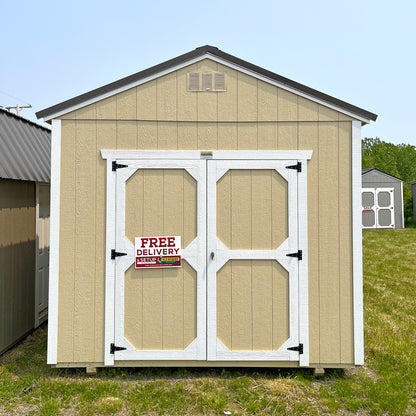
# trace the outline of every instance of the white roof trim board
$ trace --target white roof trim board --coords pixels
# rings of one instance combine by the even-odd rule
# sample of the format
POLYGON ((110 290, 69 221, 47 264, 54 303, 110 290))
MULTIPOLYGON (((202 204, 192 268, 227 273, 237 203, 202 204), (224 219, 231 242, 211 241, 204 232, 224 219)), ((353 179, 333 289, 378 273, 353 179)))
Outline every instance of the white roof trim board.
POLYGON ((350 116, 363 122, 368 123, 377 119, 377 115, 368 111, 281 76, 224 52, 213 46, 207 45, 142 71, 96 89, 53 106, 36 113, 37 117, 47 121, 119 93, 200 61, 208 58, 229 67, 245 73, 269 83, 350 116))
POLYGON ((16 115, 5 110, 0 109, 0 178, 32 181, 50 183, 50 150, 51 134, 50 130, 44 127, 16 115))

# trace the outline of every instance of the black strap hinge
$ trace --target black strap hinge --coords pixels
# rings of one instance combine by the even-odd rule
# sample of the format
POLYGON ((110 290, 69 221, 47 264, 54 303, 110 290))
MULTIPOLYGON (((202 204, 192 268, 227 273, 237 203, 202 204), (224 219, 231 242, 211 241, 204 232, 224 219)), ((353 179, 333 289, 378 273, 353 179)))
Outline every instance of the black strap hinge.
POLYGON ((287 350, 296 351, 300 352, 299 353, 299 354, 303 354, 303 344, 301 343, 297 346, 287 348, 287 350))
POLYGON ((296 257, 299 259, 297 260, 302 260, 302 250, 298 250, 298 252, 292 253, 287 254, 286 256, 291 257, 296 257))
POLYGON ((115 171, 120 168, 124 168, 128 167, 128 165, 120 164, 119 165, 116 161, 112 161, 112 171, 115 171))
POLYGON ((295 165, 286 166, 287 169, 294 169, 298 171, 299 172, 303 171, 302 170, 302 164, 301 162, 297 162, 297 164, 295 165))
POLYGON ((114 260, 115 260, 116 257, 118 257, 127 255, 127 253, 116 252, 115 248, 114 250, 113 248, 111 251, 111 259, 114 260))
POLYGON ((114 354, 115 352, 116 351, 120 351, 125 350, 128 348, 116 346, 114 345, 116 344, 112 343, 110 345, 110 354, 114 354))

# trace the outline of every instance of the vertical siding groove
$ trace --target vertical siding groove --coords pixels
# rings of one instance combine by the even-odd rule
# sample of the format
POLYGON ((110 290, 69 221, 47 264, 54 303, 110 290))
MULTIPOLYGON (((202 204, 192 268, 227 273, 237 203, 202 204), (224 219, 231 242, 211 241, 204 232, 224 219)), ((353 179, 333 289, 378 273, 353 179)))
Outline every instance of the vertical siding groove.
MULTIPOLYGON (((72 360, 75 361, 75 323, 76 311, 75 307, 76 303, 76 277, 77 261, 77 257, 76 253, 78 252, 77 247, 76 231, 77 229, 77 218, 76 214, 78 198, 76 174, 77 170, 76 162, 77 158, 76 144, 77 142, 78 122, 79 121, 75 120, 74 143, 74 220, 75 232, 73 237, 74 241, 74 250, 73 257, 74 255, 73 268, 73 302, 74 310, 73 308, 72 329, 72 360)), ((58 337, 59 335, 59 328, 58 330, 58 337)))
MULTIPOLYGON (((142 305, 141 310, 141 347, 144 348, 144 320, 145 316, 144 307, 144 289, 145 291, 144 274, 142 270, 141 275, 141 301, 142 305)), ((142 232, 142 236, 144 236, 144 217, 145 195, 145 175, 143 171, 142 192, 143 197, 140 202, 141 204, 142 211, 141 216, 142 223, 140 228, 142 232)))
MULTIPOLYGON (((164 313, 164 306, 165 308, 164 301, 165 279, 165 271, 163 268, 161 269, 162 273, 161 298, 162 307, 161 320, 161 339, 162 351, 164 348, 164 313)), ((162 197, 162 205, 163 203, 162 212, 163 223, 162 228, 164 234, 166 228, 164 227, 166 226, 165 221, 165 209, 166 211, 165 197, 162 197)), ((165 170, 162 170, 162 195, 165 196, 165 170)))
POLYGON ((317 220, 318 224, 317 231, 318 236, 317 237, 318 244, 317 248, 318 258, 317 262, 318 276, 317 280, 318 290, 318 295, 316 300, 315 300, 318 304, 318 322, 319 334, 318 336, 319 340, 318 344, 317 349, 318 362, 321 363, 321 344, 322 340, 321 331, 321 322, 320 318, 321 306, 321 301, 320 297, 321 289, 321 267, 319 259, 321 254, 319 240, 320 242, 320 232, 321 226, 319 212, 320 202, 320 156, 319 152, 320 134, 319 124, 318 122, 317 134, 318 138, 317 143, 318 148, 316 154, 318 160, 317 165, 317 201, 318 211, 317 220))
POLYGON ((251 289, 250 293, 251 297, 251 343, 251 350, 254 350, 254 302, 254 295, 253 286, 254 288, 253 281, 253 262, 254 261, 250 260, 250 269, 251 285, 251 289))
MULTIPOLYGON (((339 315, 339 326, 340 330, 339 335, 339 362, 341 362, 342 356, 342 318, 341 309, 341 278, 342 274, 341 265, 341 222, 343 219, 339 218, 338 225, 338 271, 338 307, 340 312, 339 315)), ((337 187, 339 191, 338 194, 338 214, 340 213, 339 210, 340 205, 342 202, 342 193, 340 190, 340 152, 341 148, 340 137, 340 126, 338 120, 337 125, 337 131, 338 153, 338 170, 337 187)))

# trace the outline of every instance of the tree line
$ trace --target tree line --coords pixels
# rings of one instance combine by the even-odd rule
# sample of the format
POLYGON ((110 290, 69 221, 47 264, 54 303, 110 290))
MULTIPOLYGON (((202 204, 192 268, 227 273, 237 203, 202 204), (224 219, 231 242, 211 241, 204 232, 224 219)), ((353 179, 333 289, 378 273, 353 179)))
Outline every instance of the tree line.
POLYGON ((375 168, 401 179, 405 181, 403 185, 404 215, 406 225, 410 225, 412 221, 412 200, 410 182, 416 180, 416 147, 408 144, 400 144, 396 145, 391 143, 385 142, 377 138, 364 138, 362 141, 362 169, 375 168))

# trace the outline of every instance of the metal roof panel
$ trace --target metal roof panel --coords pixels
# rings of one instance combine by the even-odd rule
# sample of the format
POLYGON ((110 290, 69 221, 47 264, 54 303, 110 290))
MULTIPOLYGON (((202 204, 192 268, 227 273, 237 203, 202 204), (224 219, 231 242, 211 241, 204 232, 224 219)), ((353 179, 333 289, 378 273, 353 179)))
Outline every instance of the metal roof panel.
POLYGON ((51 134, 50 130, 33 122, 2 109, 0 109, 0 178, 15 179, 50 183, 50 152, 51 134))

